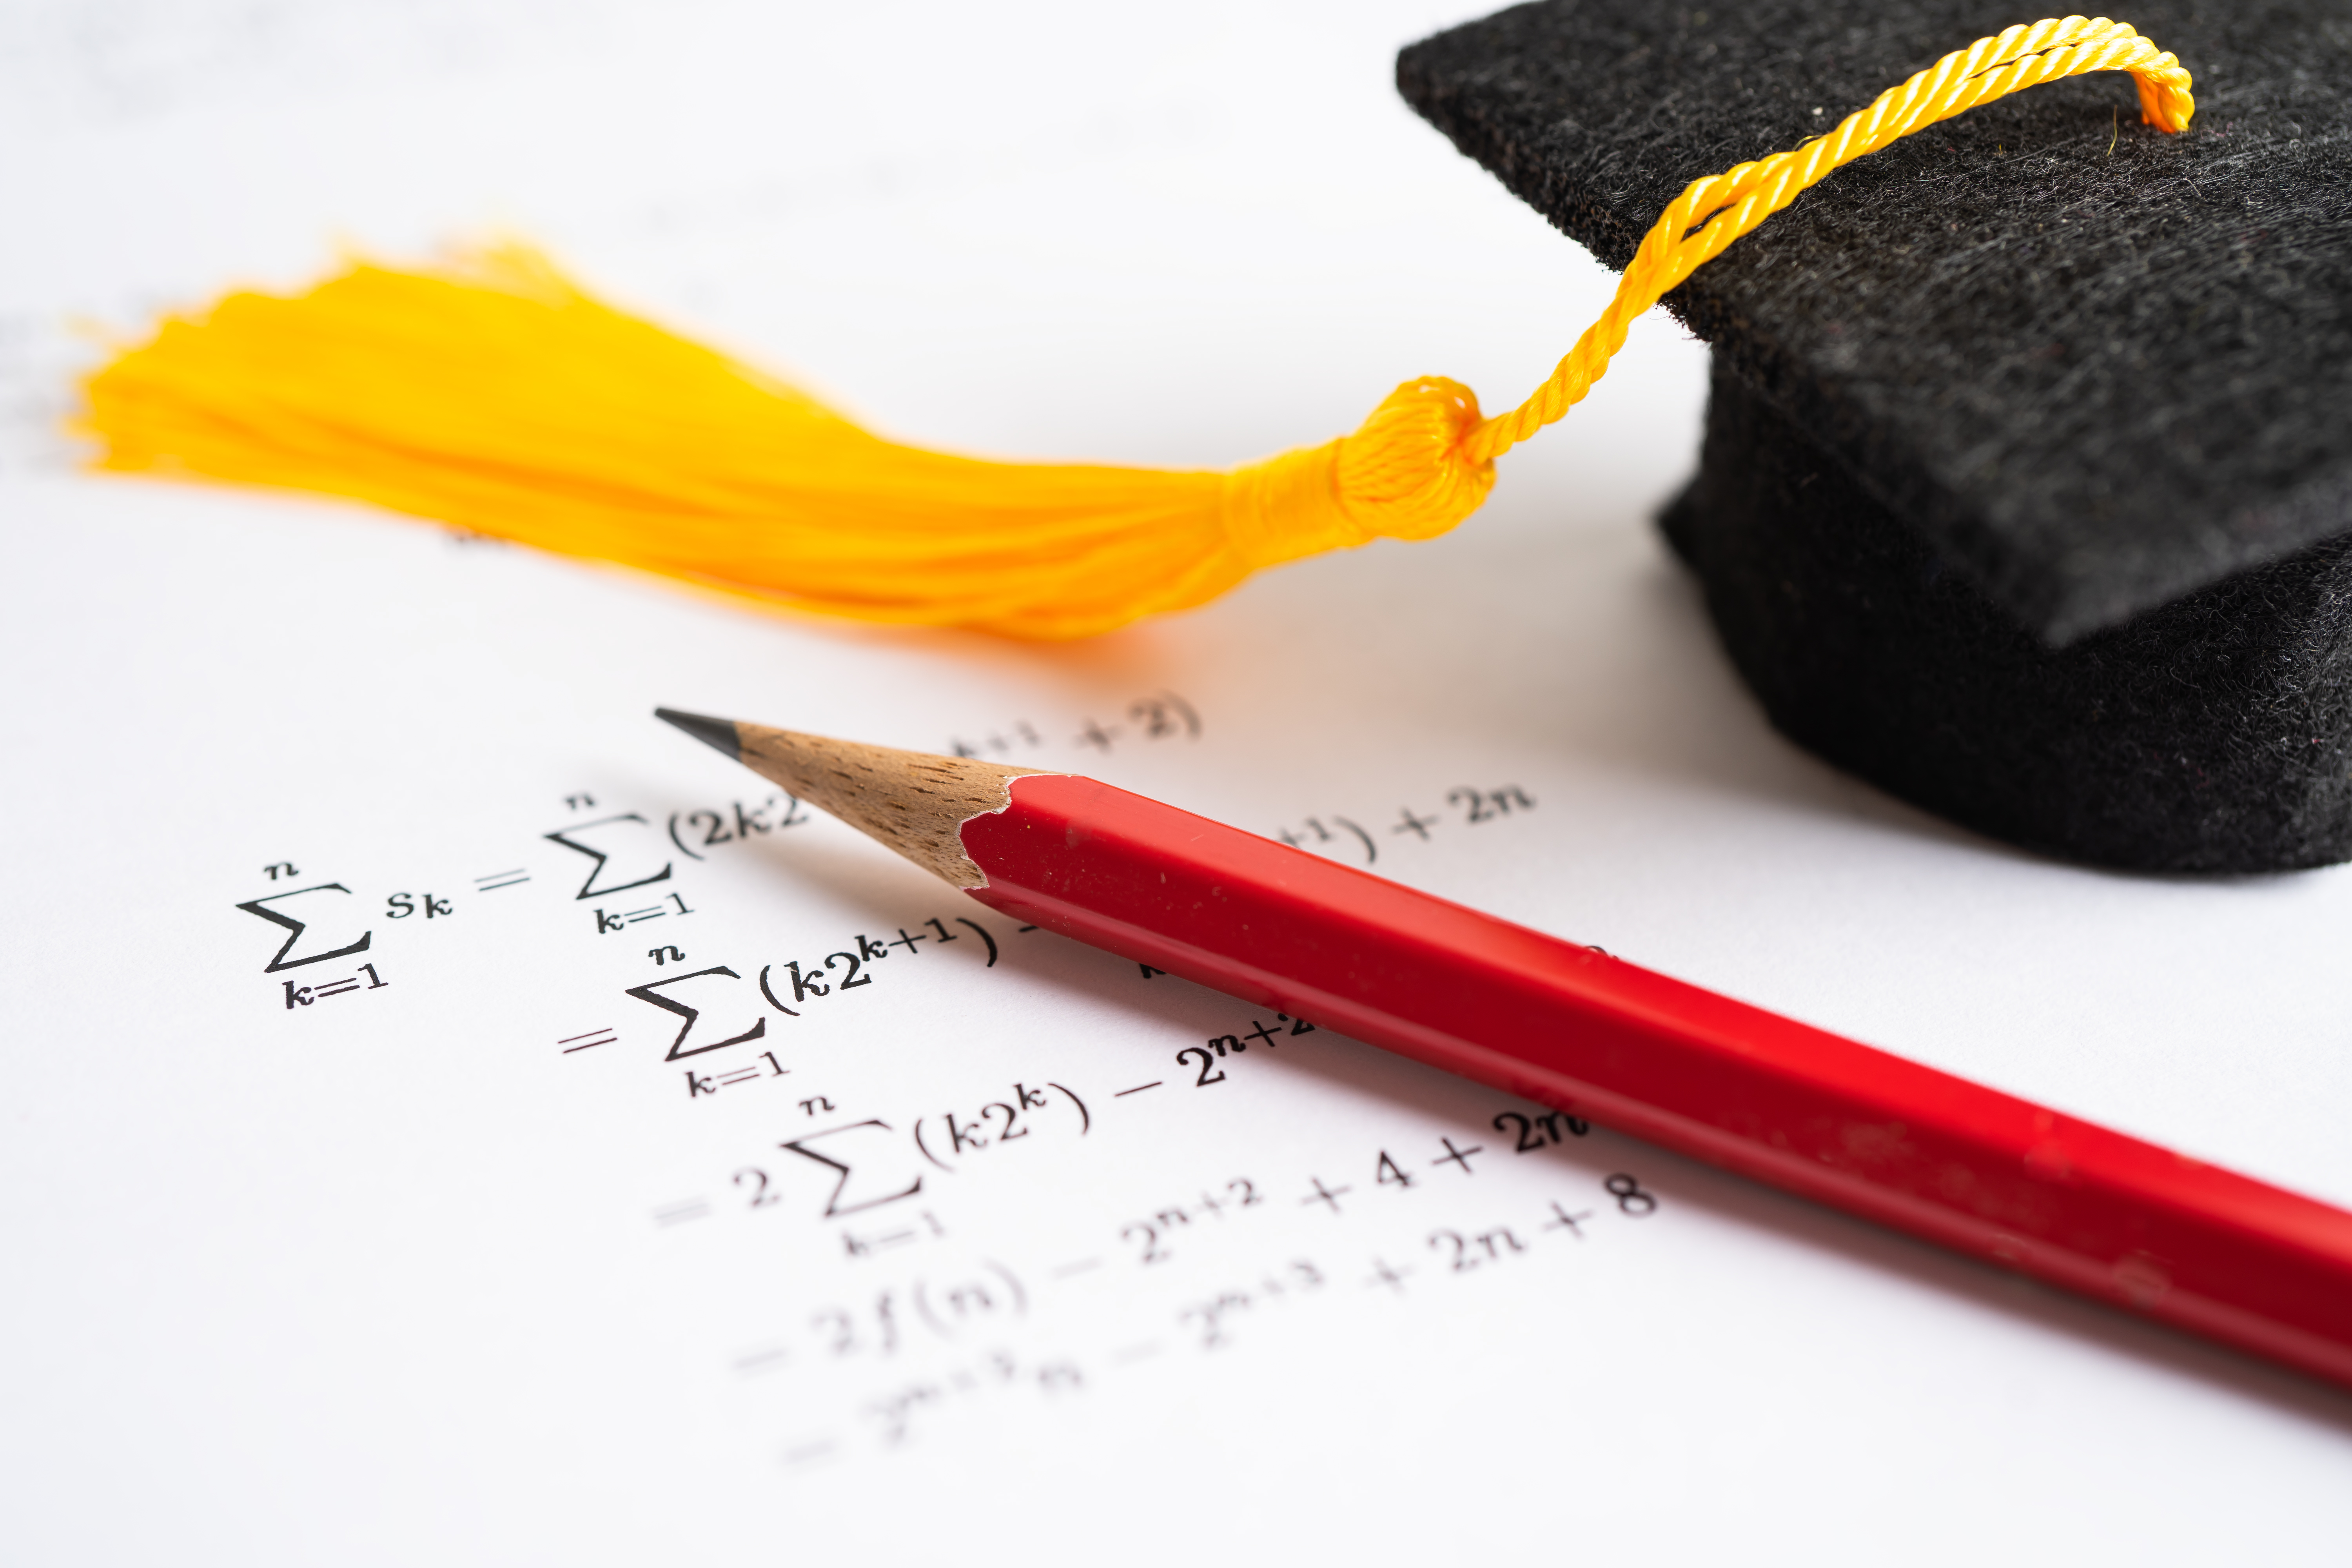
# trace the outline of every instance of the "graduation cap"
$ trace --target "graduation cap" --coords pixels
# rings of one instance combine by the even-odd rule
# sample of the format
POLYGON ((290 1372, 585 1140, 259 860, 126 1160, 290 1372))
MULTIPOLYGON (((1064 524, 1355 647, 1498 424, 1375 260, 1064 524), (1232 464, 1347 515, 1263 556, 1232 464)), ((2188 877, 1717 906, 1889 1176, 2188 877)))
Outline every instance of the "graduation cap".
MULTIPOLYGON (((2196 124, 2178 137, 2137 124, 2126 82, 2108 75, 2050 83, 1924 130, 1841 172, 1664 299, 1715 352, 1700 472, 1662 519, 1670 543, 1697 575, 1726 650, 1780 730, 1898 795, 1993 836, 2099 864, 2168 871, 2244 872, 2310 866, 2352 857, 2352 5, 2151 2, 2128 19, 2196 69, 2196 124)), ((1397 79, 1411 104, 1564 231, 1620 268, 1693 172, 1753 159, 1831 126, 1892 80, 2008 19, 1966 0, 1790 0, 1669 5, 1648 0, 1549 0, 1446 32, 1403 51, 1397 79)))

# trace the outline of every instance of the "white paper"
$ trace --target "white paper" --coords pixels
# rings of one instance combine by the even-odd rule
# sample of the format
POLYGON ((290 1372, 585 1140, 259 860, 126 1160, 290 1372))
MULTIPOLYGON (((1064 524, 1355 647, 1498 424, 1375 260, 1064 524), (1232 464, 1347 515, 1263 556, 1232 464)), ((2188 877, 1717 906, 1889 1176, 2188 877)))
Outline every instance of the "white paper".
POLYGON ((1621 1562, 2339 1562, 2352 1510, 2352 1405, 2313 1383, 2031 1286, 1500 1096, 1004 921, 651 719, 657 704, 1093 774, 1322 852, 2338 1203, 2352 1201, 2346 873, 2202 883, 2061 867, 1964 835, 1832 772, 1769 732, 1648 521, 1693 461, 1705 350, 1653 319, 1590 403, 1505 465, 1496 500, 1454 535, 1287 567, 1202 611, 1067 647, 750 616, 648 582, 321 501, 72 475, 56 426, 79 313, 122 326, 239 279, 299 281, 343 237, 395 252, 499 224, 535 235, 608 292, 800 374, 888 431, 968 451, 1220 465, 1344 431, 1405 374, 1454 374, 1500 405, 1537 381, 1606 299, 1610 279, 1393 101, 1393 47, 1456 16, 1403 7, 822 11, 710 3, 664 7, 19 5, 0 19, 5 449, 8 1031, 0 1180, 0 1557, 28 1563, 1410 1562, 1506 1554, 1621 1562))

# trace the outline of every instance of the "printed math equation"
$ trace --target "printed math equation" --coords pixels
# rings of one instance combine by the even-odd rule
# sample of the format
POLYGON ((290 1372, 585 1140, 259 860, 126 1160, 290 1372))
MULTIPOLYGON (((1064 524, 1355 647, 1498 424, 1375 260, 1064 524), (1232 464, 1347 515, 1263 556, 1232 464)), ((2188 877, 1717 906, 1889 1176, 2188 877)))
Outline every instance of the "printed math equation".
MULTIPOLYGON (((1203 1152, 1365 1048, 1291 1014, 1255 1008, 1006 919, 945 889, 855 905, 808 903, 790 859, 817 817, 788 793, 657 804, 583 788, 518 818, 501 857, 374 883, 306 856, 268 861, 225 910, 249 937, 261 1008, 323 1043, 373 998, 402 994, 446 1029, 466 1027, 453 963, 531 984, 511 951, 541 952, 553 970, 536 1037, 483 1043, 540 1064, 530 1070, 618 1085, 646 1118, 688 1117, 708 1159, 698 1178, 644 1190, 638 1234, 677 1260, 787 1248, 789 1288, 743 1309, 766 1328, 711 1334, 705 1360, 716 1378, 774 1418, 777 1462, 785 1472, 919 1443, 954 1414, 1099 1398, 1140 1367, 1187 1355, 1236 1356, 1279 1322, 1339 1321, 1402 1297, 1475 1291, 1522 1274, 1576 1269, 1637 1241, 1672 1205, 1633 1164, 1644 1157, 1567 1110, 1507 1102, 1459 1116, 1479 1092, 1447 1079, 1454 1121, 1401 1115, 1255 1143, 1245 1159, 1203 1152), (968 1016, 1017 1007, 1024 1021, 986 1050, 964 1043, 968 1016), (1055 984, 1076 984, 1097 1021, 1073 1036, 1055 984), (432 945, 449 1014, 408 963, 432 945)), ((1539 807, 1533 790, 1507 782, 1462 785, 1395 814, 1328 812, 1293 818, 1276 837, 1370 867, 1405 845, 1438 850, 1458 835, 1507 833, 1539 807)), ((1163 691, 1053 724, 1019 719, 951 738, 956 753, 1045 762, 1199 741, 1202 716, 1181 695, 1163 691)))

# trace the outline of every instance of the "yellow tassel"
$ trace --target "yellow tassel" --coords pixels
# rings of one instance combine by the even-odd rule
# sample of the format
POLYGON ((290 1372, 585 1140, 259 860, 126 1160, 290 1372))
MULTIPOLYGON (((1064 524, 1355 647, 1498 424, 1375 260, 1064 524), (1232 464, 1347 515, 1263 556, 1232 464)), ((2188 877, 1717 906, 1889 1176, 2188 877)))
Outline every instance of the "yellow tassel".
POLYGON ((2038 81, 2111 68, 2135 75, 2147 122, 2178 132, 2194 113, 2189 72, 2121 23, 2072 17, 2013 28, 1953 54, 1804 146, 1691 184, 1644 238, 1610 307, 1540 388, 1513 412, 1485 421, 1469 389, 1434 376, 1400 385, 1351 436, 1226 472, 997 463, 908 447, 870 435, 794 387, 591 299, 527 246, 492 247, 428 272, 360 265, 296 298, 233 294, 196 319, 175 319, 89 378, 79 430, 103 443, 96 467, 280 487, 350 497, 572 555, 609 560, 781 605, 874 620, 968 627, 1038 639, 1083 637, 1214 598, 1258 568, 1381 538, 1426 539, 1475 511, 1494 482, 1493 458, 1580 402, 1641 315, 1699 266, 1839 166, 1914 131, 2038 81))

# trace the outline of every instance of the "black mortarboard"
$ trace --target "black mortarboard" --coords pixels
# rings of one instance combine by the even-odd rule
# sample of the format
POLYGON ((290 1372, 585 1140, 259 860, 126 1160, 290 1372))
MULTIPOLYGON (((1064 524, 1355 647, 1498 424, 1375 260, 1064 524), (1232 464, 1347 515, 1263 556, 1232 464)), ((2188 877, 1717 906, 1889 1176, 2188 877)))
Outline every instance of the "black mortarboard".
MULTIPOLYGON (((2158 0, 2122 16, 2194 72, 2198 115, 2184 135, 2142 127, 2129 79, 2096 76, 2035 87, 1911 136, 1837 173, 1665 298, 1715 353, 1701 472, 1664 519, 1669 539, 1700 577, 1727 649, 1781 730, 1895 793, 1990 834, 2091 861, 2152 869, 2245 872, 2352 858, 2352 0, 2231 5, 2158 0)), ((1956 0, 1813 0, 1677 6, 1646 0, 1549 0, 1453 30, 1404 50, 1398 81, 1413 106, 1570 235, 1620 268, 1663 207, 1692 179, 1795 145, 1945 54, 2031 16, 1956 0)))

